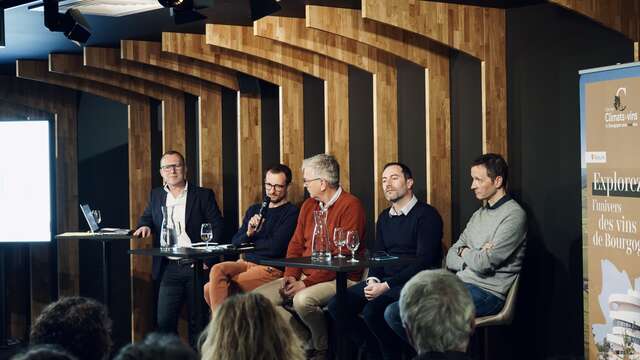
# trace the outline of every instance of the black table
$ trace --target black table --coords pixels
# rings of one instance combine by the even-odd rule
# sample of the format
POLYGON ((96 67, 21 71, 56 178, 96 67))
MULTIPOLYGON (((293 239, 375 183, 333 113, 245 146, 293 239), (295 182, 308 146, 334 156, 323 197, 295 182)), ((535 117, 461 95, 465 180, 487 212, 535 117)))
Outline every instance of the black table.
POLYGON ((109 307, 110 301, 110 275, 111 273, 110 268, 111 258, 110 249, 111 251, 110 245, 111 241, 118 240, 129 240, 135 236, 129 234, 113 232, 94 233, 88 232, 85 233, 81 232, 67 232, 56 236, 56 239, 61 240, 83 240, 98 241, 101 243, 102 251, 102 288, 103 302, 106 307, 109 307))
MULTIPOLYGON (((236 248, 220 248, 210 244, 210 249, 198 248, 176 248, 172 249, 158 248, 150 248, 129 250, 130 255, 136 255, 158 257, 171 257, 183 259, 190 259, 194 260, 193 283, 193 298, 195 302, 203 299, 203 277, 202 275, 203 261, 207 259, 218 257, 222 260, 225 255, 235 255, 246 252, 251 252, 254 248, 250 247, 236 248)), ((190 304, 196 320, 195 327, 197 331, 203 330, 206 324, 202 315, 202 306, 197 305, 200 303, 190 304)))
POLYGON ((288 267, 327 270, 336 272, 336 297, 337 305, 336 333, 337 355, 337 359, 348 359, 344 326, 341 320, 346 318, 344 311, 346 306, 347 277, 348 273, 366 268, 371 268, 404 263, 411 263, 416 261, 417 257, 394 257, 389 259, 379 260, 356 256, 358 263, 353 263, 349 261, 350 257, 342 258, 333 257, 330 261, 313 260, 309 257, 274 259, 268 259, 260 260, 260 264, 278 267, 288 267))

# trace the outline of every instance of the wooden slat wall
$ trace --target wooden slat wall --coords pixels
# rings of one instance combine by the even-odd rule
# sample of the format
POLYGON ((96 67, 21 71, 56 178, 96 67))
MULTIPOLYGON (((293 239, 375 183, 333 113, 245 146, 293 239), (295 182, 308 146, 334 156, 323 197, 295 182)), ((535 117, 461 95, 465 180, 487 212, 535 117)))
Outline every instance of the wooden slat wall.
POLYGON ((348 69, 347 64, 335 60, 326 56, 269 39, 254 36, 252 27, 242 26, 211 24, 207 24, 206 33, 208 44, 230 49, 275 62, 324 80, 325 151, 334 155, 341 165, 341 185, 349 192, 349 118, 348 69))
MULTIPOLYGON (((281 161, 291 165, 294 182, 290 190, 290 199, 294 202, 300 202, 303 197, 302 178, 300 167, 293 164, 301 164, 303 157, 303 140, 302 132, 303 128, 302 75, 287 68, 261 59, 206 44, 205 36, 194 34, 163 33, 163 51, 194 58, 228 68, 234 69, 279 86, 280 90, 280 121, 281 161)), ((258 173, 246 174, 239 173, 237 177, 251 180, 250 183, 241 182, 247 191, 252 191, 251 196, 245 194, 240 199, 240 209, 245 209, 253 203, 259 201, 262 193, 261 187, 262 177, 261 169, 258 173)), ((260 154, 253 154, 257 158, 260 154)))
POLYGON ((217 202, 222 206, 223 202, 222 160, 221 139, 222 126, 221 122, 222 114, 220 88, 212 83, 190 76, 171 71, 158 71, 153 67, 120 59, 121 50, 117 49, 90 47, 84 47, 84 65, 141 79, 176 90, 188 93, 198 97, 197 110, 200 116, 199 131, 202 135, 200 145, 204 151, 200 152, 200 175, 199 184, 213 189, 216 195, 217 202), (203 168, 202 163, 214 165, 203 168))
MULTIPOLYGON (((347 38, 305 27, 305 19, 268 16, 254 22, 254 33, 259 36, 268 38, 290 44, 311 51, 323 54, 371 73, 373 77, 374 169, 374 184, 381 184, 380 178, 383 166, 390 161, 396 161, 398 156, 397 137, 397 73, 395 61, 395 57, 387 53, 347 38)), ((368 214, 376 218, 378 213, 388 205, 380 186, 375 186, 375 199, 374 214, 368 214)))
POLYGON ((483 87, 483 152, 495 152, 507 157, 507 135, 506 60, 505 45, 506 21, 504 9, 415 0, 362 0, 362 18, 373 20, 416 33, 481 59, 483 87))
POLYGON ((563 7, 583 15, 609 28, 619 32, 636 42, 640 40, 640 0, 610 0, 606 1, 596 0, 549 0, 549 2, 563 7))
POLYGON ((185 132, 184 93, 143 80, 98 69, 84 68, 83 63, 83 57, 78 55, 62 54, 49 54, 49 67, 52 72, 65 74, 110 85, 157 99, 161 101, 161 113, 163 128, 163 152, 172 149, 185 153, 185 132))
MULTIPOLYGON (((148 99, 139 95, 97 82, 75 77, 52 73, 48 71, 48 63, 44 61, 36 61, 18 60, 17 65, 17 76, 94 94, 128 105, 129 139, 129 170, 130 226, 135 227, 139 217, 148 201, 149 190, 151 186, 150 151, 150 132, 149 125, 150 111, 148 99)), ((145 258, 131 262, 132 286, 132 339, 141 339, 143 335, 151 331, 153 324, 153 319, 149 305, 153 292, 151 280, 151 259, 145 258)), ((131 241, 131 249, 151 247, 151 238, 131 241)), ((59 257, 75 258, 77 263, 77 244, 71 253, 68 248, 64 254, 60 249, 59 257)), ((79 279, 77 272, 73 278, 77 283, 79 279)), ((77 230, 78 226, 76 222, 75 227, 66 230, 77 230)), ((78 295, 79 285, 73 295, 78 295)))
POLYGON ((449 51, 446 47, 419 35, 380 23, 363 19, 361 11, 357 9, 338 8, 307 5, 306 10, 306 26, 343 36, 388 52, 415 63, 425 68, 426 105, 427 148, 423 150, 427 153, 427 174, 426 185, 428 202, 438 209, 443 219, 444 227, 443 243, 448 247, 451 243, 451 156, 449 66, 449 51))

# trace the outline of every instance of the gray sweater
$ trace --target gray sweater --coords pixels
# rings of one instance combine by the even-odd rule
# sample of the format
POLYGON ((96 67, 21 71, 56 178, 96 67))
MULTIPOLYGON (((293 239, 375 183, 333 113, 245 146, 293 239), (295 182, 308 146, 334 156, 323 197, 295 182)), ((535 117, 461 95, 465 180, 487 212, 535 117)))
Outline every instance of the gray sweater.
POLYGON ((447 268, 456 272, 458 277, 463 281, 477 286, 503 299, 521 269, 526 245, 526 213, 515 200, 508 198, 503 198, 491 207, 482 207, 473 214, 466 227, 456 243, 449 249, 446 259, 447 268), (457 252, 462 245, 468 247, 460 257, 457 252), (487 250, 482 248, 486 243, 491 243, 491 248, 487 250))

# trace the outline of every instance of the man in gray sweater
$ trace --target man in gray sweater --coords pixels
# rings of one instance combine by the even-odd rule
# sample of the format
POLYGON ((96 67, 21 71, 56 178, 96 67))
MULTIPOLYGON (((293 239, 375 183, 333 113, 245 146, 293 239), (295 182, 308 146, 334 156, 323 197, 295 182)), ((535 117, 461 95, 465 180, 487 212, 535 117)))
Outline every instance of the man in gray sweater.
MULTIPOLYGON (((507 192, 508 176, 508 167, 506 161, 499 154, 483 154, 474 161, 471 168, 472 183, 471 188, 478 200, 482 201, 482 205, 472 216, 457 242, 449 249, 446 259, 446 267, 450 270, 455 271, 469 291, 474 303, 476 316, 484 316, 497 313, 502 309, 506 295, 521 269, 526 245, 526 214, 517 202, 511 198, 507 192)), ((385 319, 391 328, 406 340, 406 336, 400 319, 398 303, 393 303, 385 309, 385 319)))
POLYGON ((447 268, 456 272, 457 276, 463 281, 470 292, 476 308, 476 316, 484 316, 497 313, 503 306, 506 295, 521 269, 526 245, 526 214, 517 202, 511 198, 507 192, 508 176, 508 168, 504 159, 498 154, 485 154, 476 159, 471 168, 472 188, 477 198, 484 203, 472 216, 457 242, 449 249, 446 259, 447 268))

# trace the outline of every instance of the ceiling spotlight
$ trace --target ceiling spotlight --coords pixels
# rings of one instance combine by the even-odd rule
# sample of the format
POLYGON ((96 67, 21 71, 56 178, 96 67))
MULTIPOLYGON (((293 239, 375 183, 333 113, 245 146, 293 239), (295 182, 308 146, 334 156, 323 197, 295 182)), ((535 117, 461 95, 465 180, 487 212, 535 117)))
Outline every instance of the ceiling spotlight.
POLYGON ((250 0, 251 18, 253 22, 261 18, 272 14, 282 9, 277 0, 250 0))
POLYGON ((176 24, 183 24, 200 20, 206 19, 206 16, 197 11, 212 6, 213 0, 157 0, 164 7, 171 9, 171 16, 173 17, 176 24))
POLYGON ((51 32, 63 32, 66 37, 79 46, 82 44, 86 43, 91 35, 91 29, 88 23, 77 9, 69 8, 64 15, 59 13, 59 7, 58 0, 44 0, 44 17, 45 25, 51 32))

